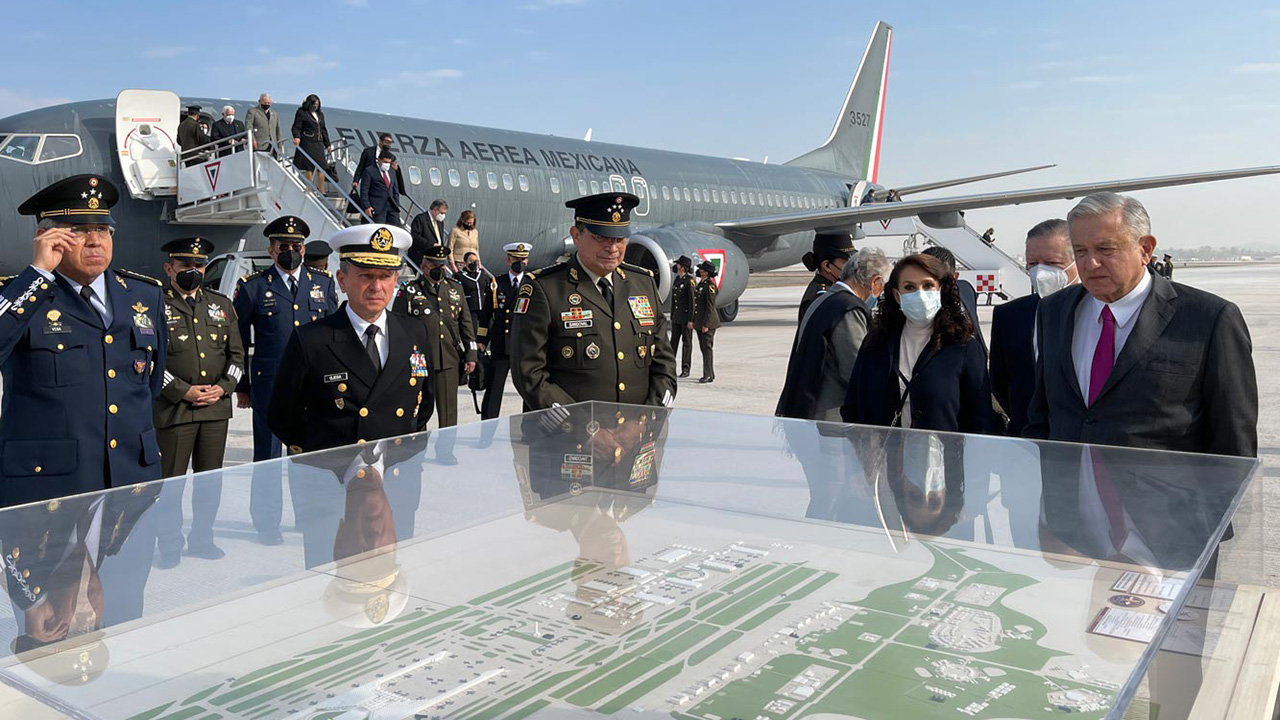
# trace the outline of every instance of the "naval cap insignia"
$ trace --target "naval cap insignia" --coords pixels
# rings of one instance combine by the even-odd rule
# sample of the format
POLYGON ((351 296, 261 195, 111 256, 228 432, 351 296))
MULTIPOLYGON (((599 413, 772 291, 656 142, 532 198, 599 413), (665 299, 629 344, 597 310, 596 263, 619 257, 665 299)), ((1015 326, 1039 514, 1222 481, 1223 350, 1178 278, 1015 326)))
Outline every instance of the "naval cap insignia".
POLYGON ((378 229, 373 235, 371 239, 371 246, 380 252, 384 252, 390 249, 393 240, 391 232, 387 228, 383 227, 378 229))

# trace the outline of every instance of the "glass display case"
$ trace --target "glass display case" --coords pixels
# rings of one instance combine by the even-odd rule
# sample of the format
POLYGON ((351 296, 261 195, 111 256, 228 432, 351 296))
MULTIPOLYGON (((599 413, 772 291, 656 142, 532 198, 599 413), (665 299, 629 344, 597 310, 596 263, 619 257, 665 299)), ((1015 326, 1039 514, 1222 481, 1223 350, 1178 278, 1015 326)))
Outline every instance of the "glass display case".
POLYGON ((608 715, 716 720, 818 718, 1119 718, 1140 686, 1158 649, 1195 656, 1203 650, 1211 593, 1195 581, 1214 572, 1216 553, 1243 493, 1259 469, 1257 460, 806 422, 751 416, 588 403, 0 511, 0 539, 10 603, 1 609, 0 716, 103 718, 509 718, 608 715), (181 547, 187 526, 210 524, 222 559, 182 556, 176 567, 157 567, 160 548, 181 547), (266 546, 258 540, 274 528, 284 542, 266 546), (194 518, 185 494, 202 498, 194 518))

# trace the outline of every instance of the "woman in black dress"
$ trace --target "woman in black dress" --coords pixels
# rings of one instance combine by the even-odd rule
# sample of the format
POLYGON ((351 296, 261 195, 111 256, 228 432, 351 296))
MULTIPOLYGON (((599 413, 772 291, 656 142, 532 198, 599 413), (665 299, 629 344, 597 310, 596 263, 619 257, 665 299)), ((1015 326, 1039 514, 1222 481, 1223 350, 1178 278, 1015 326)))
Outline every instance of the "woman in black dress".
POLYGON ((317 163, 324 164, 326 151, 332 148, 319 97, 312 93, 296 111, 292 127, 293 142, 302 152, 295 153, 294 163, 297 168, 304 171, 310 181, 314 182, 319 192, 323 194, 325 190, 325 181, 323 172, 318 172, 317 163))

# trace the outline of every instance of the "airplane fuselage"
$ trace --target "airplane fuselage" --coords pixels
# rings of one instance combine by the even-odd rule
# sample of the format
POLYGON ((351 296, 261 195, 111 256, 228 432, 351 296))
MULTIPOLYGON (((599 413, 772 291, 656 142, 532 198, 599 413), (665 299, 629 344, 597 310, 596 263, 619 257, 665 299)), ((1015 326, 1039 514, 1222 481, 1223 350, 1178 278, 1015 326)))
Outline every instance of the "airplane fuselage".
MULTIPOLYGON (((450 224, 464 208, 476 211, 483 260, 490 268, 503 266, 502 245, 516 240, 533 243, 531 266, 547 265, 563 254, 572 218, 563 202, 582 195, 613 190, 633 192, 643 198, 632 218, 636 233, 663 226, 689 227, 715 236, 711 223, 732 219, 848 205, 850 186, 859 179, 818 170, 735 160, 333 108, 324 110, 331 141, 336 145, 351 143, 350 165, 340 175, 345 185, 361 149, 376 143, 378 133, 389 132, 410 196, 424 208, 437 197, 448 201, 450 224)), ((116 265, 156 274, 163 259, 158 247, 172 238, 201 234, 214 242, 218 253, 232 249, 244 238, 248 249, 266 246, 259 227, 171 223, 176 199, 138 200, 127 195, 114 135, 115 101, 69 103, 0 119, 0 133, 72 133, 80 136, 84 151, 78 156, 33 165, 0 157, 0 232, 7 241, 0 245, 0 272, 13 273, 29 262, 34 220, 15 214, 20 201, 55 179, 79 173, 96 172, 116 181, 124 197, 113 213, 117 222, 116 265)), ((794 264, 809 247, 812 232, 783 236, 766 248, 758 248, 746 258, 752 272, 794 264)), ((252 103, 204 98, 182 99, 211 110, 230 104, 243 113, 252 103)), ((282 135, 288 141, 295 107, 277 103, 282 135)), ((733 242, 720 235, 717 240, 727 245, 733 242)))

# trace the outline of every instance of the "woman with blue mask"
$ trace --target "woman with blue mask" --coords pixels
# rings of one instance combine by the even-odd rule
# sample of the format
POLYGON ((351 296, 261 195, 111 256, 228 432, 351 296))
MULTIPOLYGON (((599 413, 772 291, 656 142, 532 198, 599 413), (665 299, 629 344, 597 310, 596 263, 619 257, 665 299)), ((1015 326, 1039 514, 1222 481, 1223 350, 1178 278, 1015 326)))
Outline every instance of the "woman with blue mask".
POLYGON ((918 254, 905 257, 895 265, 853 369, 841 415, 846 422, 904 428, 985 433, 995 428, 985 353, 975 334, 975 327, 962 307, 954 273, 934 257, 918 254))

